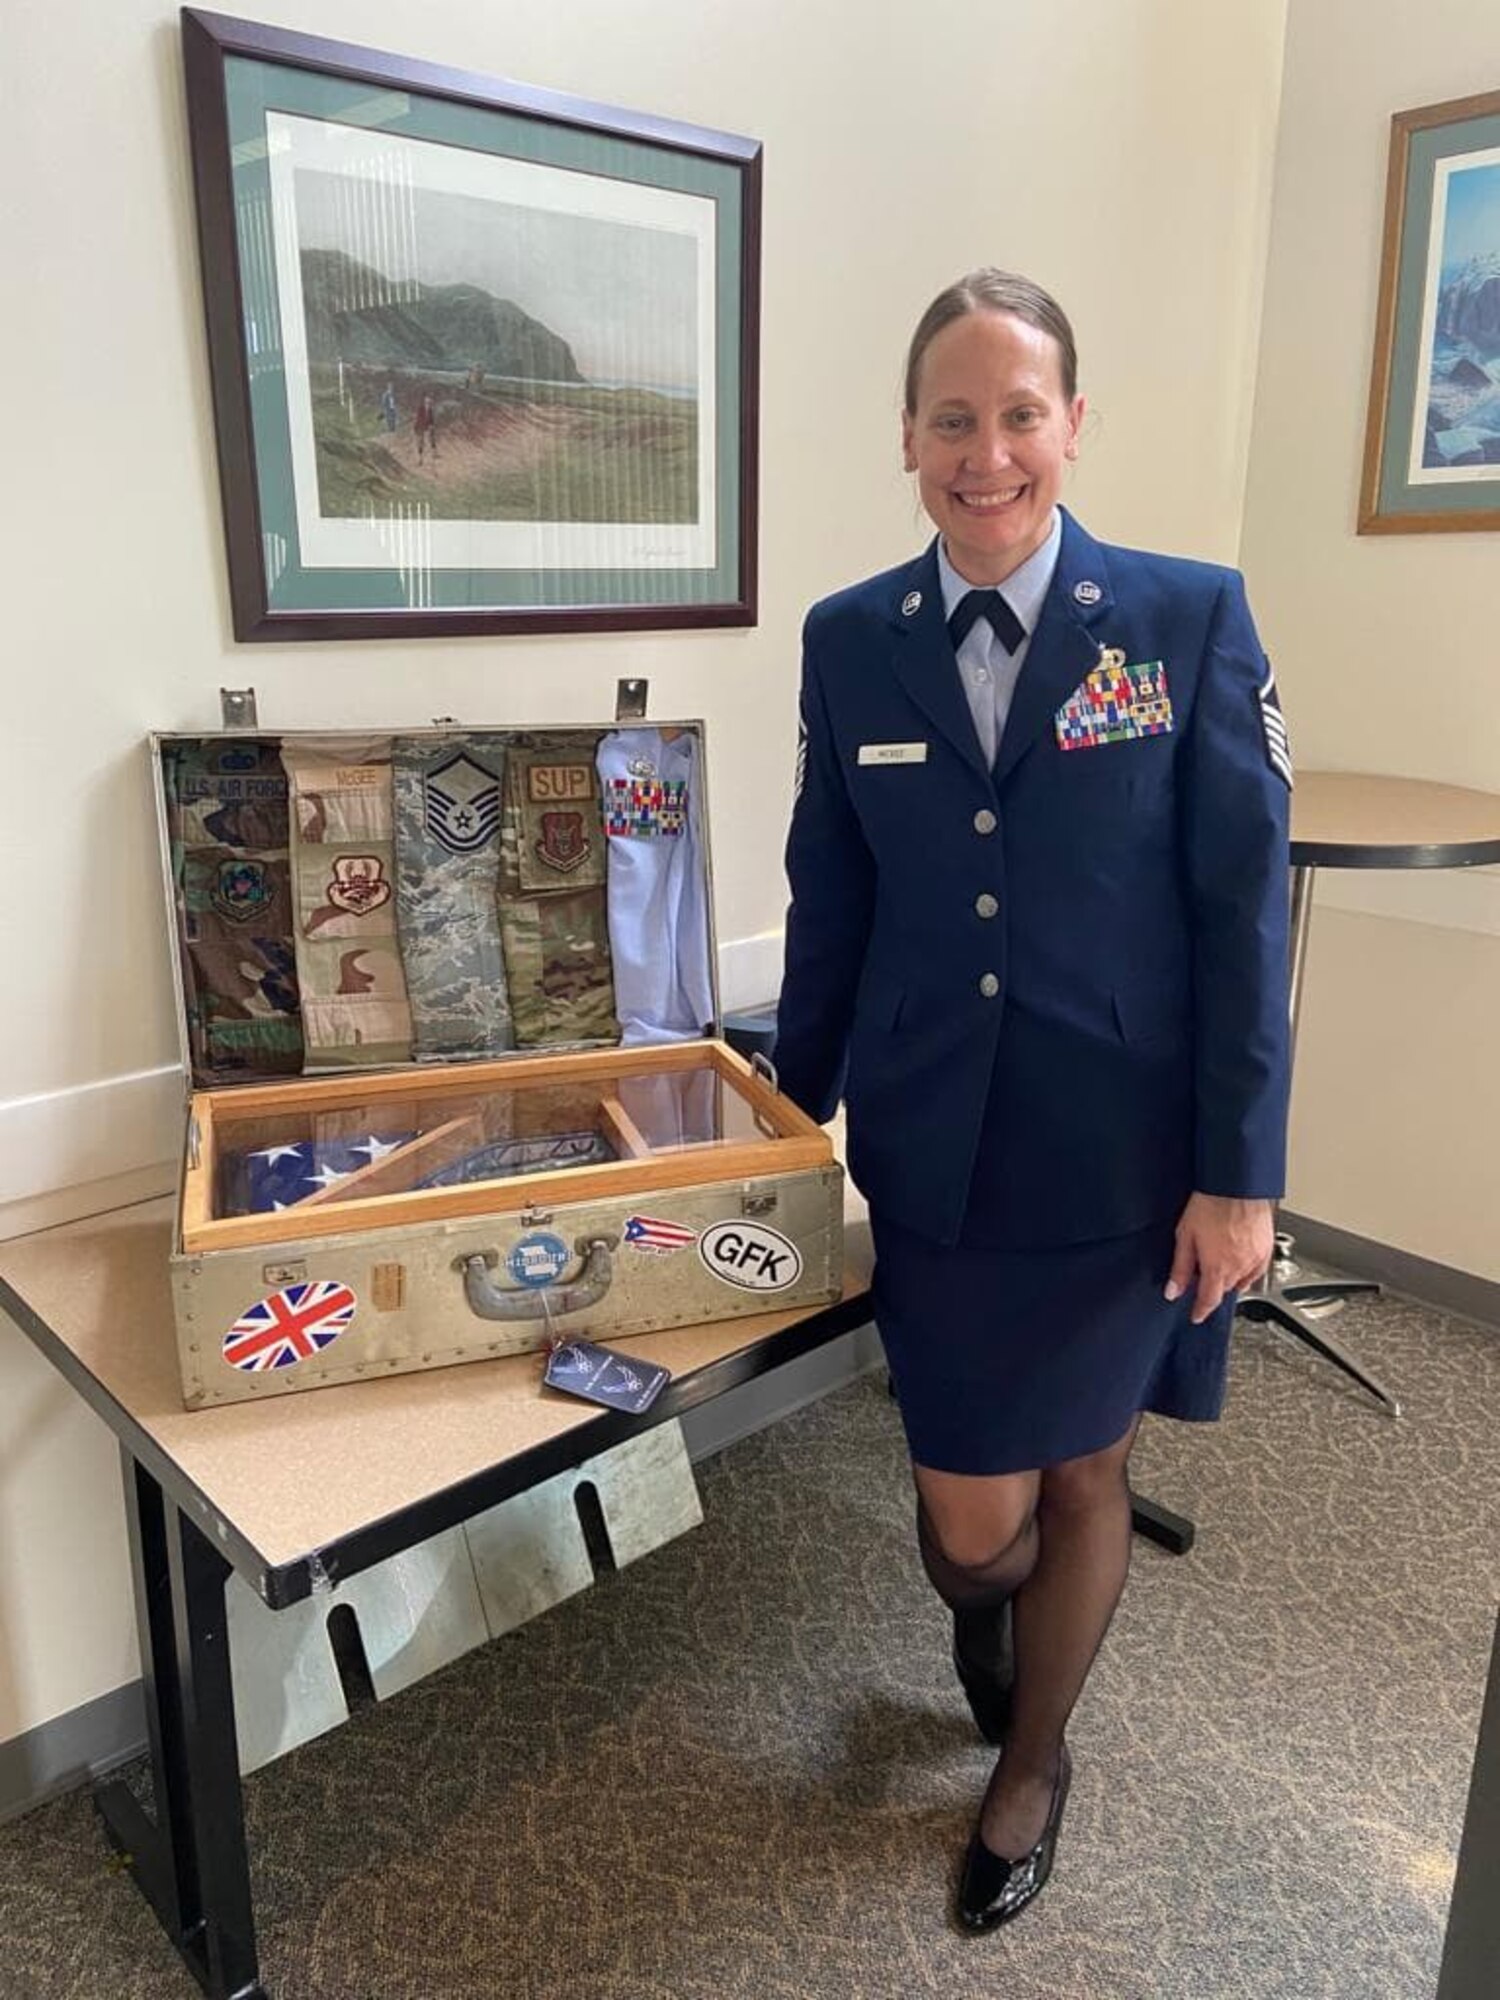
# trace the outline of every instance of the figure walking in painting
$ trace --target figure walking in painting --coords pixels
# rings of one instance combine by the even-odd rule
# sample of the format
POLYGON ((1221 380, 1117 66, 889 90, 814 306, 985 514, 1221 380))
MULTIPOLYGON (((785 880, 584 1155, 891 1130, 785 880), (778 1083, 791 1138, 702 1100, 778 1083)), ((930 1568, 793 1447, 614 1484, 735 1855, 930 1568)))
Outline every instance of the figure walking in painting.
POLYGON ((394 434, 398 426, 398 412, 396 396, 393 383, 388 380, 380 401, 380 411, 385 430, 389 434, 394 434))
POLYGON ((434 402, 430 394, 424 392, 419 399, 413 419, 419 465, 429 451, 435 462, 438 450, 434 402))

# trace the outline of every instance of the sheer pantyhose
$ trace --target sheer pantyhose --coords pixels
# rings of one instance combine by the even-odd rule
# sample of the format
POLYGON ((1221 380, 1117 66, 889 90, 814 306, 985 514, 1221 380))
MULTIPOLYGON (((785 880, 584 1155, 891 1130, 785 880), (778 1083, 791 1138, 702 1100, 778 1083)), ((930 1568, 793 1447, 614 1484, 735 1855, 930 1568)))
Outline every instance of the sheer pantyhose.
POLYGON ((933 1587, 976 1637, 985 1628, 996 1635, 1007 1597, 1013 1606, 1015 1674, 1011 1715, 1003 1751, 989 1782, 980 1825, 984 1843, 997 1855, 1016 1860, 1034 1845, 1044 1829, 1066 1726, 1122 1593, 1130 1561, 1131 1523, 1127 1468, 1136 1425, 1110 1448, 1035 1472, 975 1478, 916 1467, 919 1547, 933 1587))

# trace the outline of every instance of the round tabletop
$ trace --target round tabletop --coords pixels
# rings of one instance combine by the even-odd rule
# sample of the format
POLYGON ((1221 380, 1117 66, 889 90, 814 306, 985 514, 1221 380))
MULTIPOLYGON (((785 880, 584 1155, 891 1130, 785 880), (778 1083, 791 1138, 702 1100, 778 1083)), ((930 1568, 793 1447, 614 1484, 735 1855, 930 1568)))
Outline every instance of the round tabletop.
POLYGON ((1295 867, 1391 868, 1458 867, 1500 862, 1500 795, 1428 781, 1362 773, 1298 771, 1292 801, 1290 853, 1295 867))

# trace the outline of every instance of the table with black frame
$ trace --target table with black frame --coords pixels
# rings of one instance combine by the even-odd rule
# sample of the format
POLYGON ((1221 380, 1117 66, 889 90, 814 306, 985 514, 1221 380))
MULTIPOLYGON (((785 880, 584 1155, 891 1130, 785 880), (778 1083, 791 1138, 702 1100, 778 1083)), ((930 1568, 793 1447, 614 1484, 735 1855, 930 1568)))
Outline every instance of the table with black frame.
MULTIPOLYGON (((1292 804, 1290 1008, 1294 1051, 1301 1002, 1316 874, 1318 868, 1397 870, 1470 867, 1500 862, 1500 796, 1463 787, 1375 774, 1309 771, 1298 773, 1292 804)), ((1238 1312, 1251 1322, 1271 1324, 1302 1342, 1363 1387, 1392 1417, 1400 1415, 1399 1402, 1359 1361, 1309 1317, 1306 1309, 1380 1291, 1377 1283, 1334 1276, 1298 1278, 1273 1266, 1266 1279, 1240 1296, 1238 1312)))
MULTIPOLYGON (((632 1341, 632 1350, 671 1369, 673 1381, 647 1414, 634 1418, 540 1391, 538 1356, 522 1355, 189 1412, 182 1406, 168 1284, 171 1202, 159 1199, 0 1244, 0 1305, 113 1432, 120 1444, 146 1711, 154 1814, 120 1780, 104 1783, 95 1797, 109 1837, 209 2000, 267 2000, 259 1977, 238 1756, 225 1585, 236 1571, 274 1611, 366 1570, 649 1429, 790 1363, 870 1320, 867 1231, 851 1228, 847 1288, 837 1303, 671 1330, 632 1341)), ((1192 1524, 1151 1502, 1136 1500, 1136 1529, 1180 1553, 1192 1543, 1192 1524)))
POLYGON ((857 1268, 837 1303, 671 1330, 632 1341, 632 1350, 670 1367, 674 1379, 645 1416, 628 1417, 542 1390, 534 1353, 190 1412, 182 1407, 168 1285, 171 1203, 157 1200, 0 1244, 0 1305, 118 1437, 121 1453, 147 1720, 154 1815, 119 1780, 101 1786, 96 1799, 110 1838, 209 2000, 266 2000, 258 1972, 232 1688, 225 1584, 235 1571, 276 1611, 376 1565, 656 1425, 779 1367, 869 1321, 868 1291, 857 1268))

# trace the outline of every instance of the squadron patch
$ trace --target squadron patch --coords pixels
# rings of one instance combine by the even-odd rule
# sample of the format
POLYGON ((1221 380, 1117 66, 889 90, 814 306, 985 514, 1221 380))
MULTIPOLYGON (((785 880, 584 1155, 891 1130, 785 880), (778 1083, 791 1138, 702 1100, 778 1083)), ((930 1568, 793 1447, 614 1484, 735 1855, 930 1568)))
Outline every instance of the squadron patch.
POLYGON ((1123 649, 1101 647, 1099 661, 1055 715, 1056 740, 1063 751, 1091 748, 1172 732, 1174 720, 1164 664, 1160 661, 1127 665, 1123 649))
POLYGON ((215 910, 228 921, 238 924, 245 923, 259 916, 270 907, 275 895, 274 881, 263 862, 237 858, 219 862, 209 898, 215 910))
POLYGON ((461 752, 423 776, 424 823, 428 833, 443 848, 453 854, 470 854, 487 846, 494 837, 500 818, 500 786, 496 775, 461 752))
POLYGON ((392 894, 391 883, 386 879, 383 859, 375 855, 339 855, 333 861, 333 878, 326 887, 327 900, 333 906, 351 915, 364 916, 390 902, 392 894))
POLYGON ((1295 785, 1288 730, 1279 702, 1274 673, 1267 660, 1267 678, 1258 690, 1258 700, 1267 756, 1272 768, 1290 789, 1295 785))
POLYGON ((589 858, 591 847, 582 812, 557 810, 542 813, 540 817, 541 835, 533 844, 536 855, 545 866, 563 873, 570 873, 577 869, 589 858))

